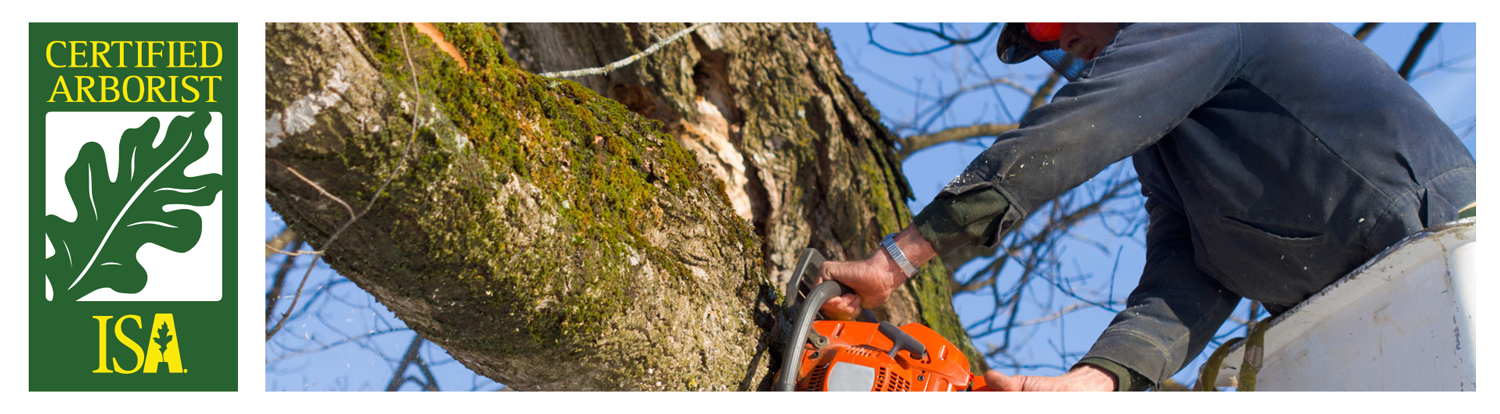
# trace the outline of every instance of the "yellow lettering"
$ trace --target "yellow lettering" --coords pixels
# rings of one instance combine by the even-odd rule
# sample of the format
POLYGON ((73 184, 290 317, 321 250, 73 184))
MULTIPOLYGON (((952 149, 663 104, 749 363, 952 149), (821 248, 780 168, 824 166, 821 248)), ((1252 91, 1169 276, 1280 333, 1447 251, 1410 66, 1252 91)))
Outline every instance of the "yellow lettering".
POLYGON ((64 95, 66 99, 66 102, 74 102, 70 93, 67 85, 63 76, 59 75, 58 80, 55 86, 52 94, 49 98, 49 103, 54 102, 55 96, 60 93, 64 95))
POLYGON ((91 41, 92 49, 92 62, 90 67, 99 67, 99 62, 102 58, 104 61, 104 67, 109 68, 113 67, 108 61, 106 55, 110 48, 110 43, 102 41, 91 41), (101 52, 100 48, 101 44, 104 48, 101 52))
POLYGON ((191 64, 188 63, 188 57, 196 57, 196 52, 190 51, 189 47, 193 45, 193 43, 184 41, 179 44, 178 55, 178 59, 180 67, 198 67, 197 61, 191 64))
POLYGON ((66 43, 62 41, 53 41, 49 42, 46 48, 46 58, 48 63, 51 67, 58 68, 63 68, 63 65, 59 65, 54 62, 52 58, 52 48, 54 44, 64 44, 66 48, 66 43))
POLYGON ((94 79, 89 76, 75 76, 77 82, 77 88, 79 95, 79 100, 80 102, 84 101, 84 97, 87 97, 88 102, 95 102, 95 100, 91 93, 90 89, 94 86, 94 79), (85 86, 85 81, 87 81, 87 86, 85 86))
POLYGON ((116 63, 118 67, 124 67, 125 49, 132 43, 129 41, 111 41, 110 44, 116 46, 118 51, 118 59, 116 63))
POLYGON ((147 95, 147 102, 176 102, 175 97, 171 100, 165 99, 159 90, 166 86, 166 79, 160 76, 146 76, 150 91, 147 95), (155 95, 155 100, 151 97, 155 95))
POLYGON ((139 76, 133 75, 125 78, 121 87, 124 98, 127 102, 134 103, 140 102, 146 94, 147 88, 145 81, 139 76), (133 79, 139 86, 139 93, 135 95, 135 99, 131 100, 130 85, 133 79))
POLYGON ((180 356, 180 343, 179 334, 175 326, 172 314, 155 314, 152 326, 150 342, 157 345, 150 348, 146 356, 146 373, 157 373, 157 367, 161 362, 166 362, 168 366, 168 372, 175 373, 183 373, 182 362, 180 356))
MULTIPOLYGON (((113 359, 114 365, 114 370, 124 374, 130 374, 140 370, 145 361, 143 352, 139 345, 123 333, 122 328, 123 322, 127 320, 134 320, 139 330, 142 326, 140 316, 132 315, 126 315, 116 322, 114 332, 117 339, 134 353, 136 357, 136 366, 129 370, 123 370, 117 359, 113 359)), ((147 372, 153 372, 148 368, 147 372)))
POLYGON ((216 102, 214 98, 214 80, 222 80, 222 76, 203 76, 199 78, 203 80, 208 80, 208 99, 205 101, 209 103, 216 102))
POLYGON ((147 47, 147 67, 156 67, 154 62, 154 58, 158 56, 163 56, 162 52, 158 51, 156 46, 164 42, 158 41, 146 41, 147 47))
POLYGON ((69 41, 70 55, 70 63, 69 67, 88 67, 85 65, 79 65, 77 57, 86 55, 86 50, 80 50, 79 44, 86 44, 88 41, 69 41))
POLYGON ((192 103, 198 100, 200 95, 197 89, 193 87, 191 83, 188 83, 190 79, 196 80, 198 76, 189 75, 183 77, 183 87, 194 94, 192 99, 182 99, 181 102, 186 103, 192 103))
POLYGON ((117 77, 111 76, 100 76, 101 100, 98 102, 115 102, 120 98, 121 94, 118 87, 120 83, 117 77), (116 95, 112 98, 108 95, 112 92, 116 95))
POLYGON ((168 41, 167 43, 168 49, 166 56, 168 60, 168 68, 175 68, 180 66, 174 65, 175 49, 176 42, 168 41))
POLYGON ((201 65, 198 67, 207 68, 217 67, 223 61, 223 51, 221 45, 213 41, 201 41, 200 51, 202 52, 202 57, 206 59, 208 55, 207 46, 211 44, 215 50, 216 61, 210 65, 201 65))
POLYGON ((99 367, 92 373, 112 373, 107 364, 107 321, 113 316, 93 316, 93 318, 99 321, 99 367))

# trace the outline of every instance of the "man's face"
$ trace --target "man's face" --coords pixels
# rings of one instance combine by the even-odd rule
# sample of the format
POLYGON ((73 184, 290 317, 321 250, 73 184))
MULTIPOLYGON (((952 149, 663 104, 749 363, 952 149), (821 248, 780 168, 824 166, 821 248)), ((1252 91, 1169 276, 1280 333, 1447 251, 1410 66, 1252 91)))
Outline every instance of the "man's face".
POLYGON ((1058 45, 1065 51, 1076 57, 1089 61, 1097 57, 1100 52, 1112 41, 1118 30, 1118 23, 1062 23, 1060 36, 1058 45))

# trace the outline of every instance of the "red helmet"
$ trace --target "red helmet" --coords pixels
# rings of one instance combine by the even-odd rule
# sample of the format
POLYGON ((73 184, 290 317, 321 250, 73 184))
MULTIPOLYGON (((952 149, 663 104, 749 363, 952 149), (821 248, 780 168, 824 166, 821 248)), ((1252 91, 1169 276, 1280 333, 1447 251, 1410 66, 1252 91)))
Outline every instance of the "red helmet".
POLYGON ((1039 55, 1058 73, 1071 81, 1077 80, 1087 62, 1072 56, 1060 48, 1059 43, 1062 23, 1008 23, 1003 27, 997 47, 997 53, 1000 60, 1008 64, 1017 64, 1039 55))
POLYGON ((1061 33, 1061 23, 1026 23, 1025 26, 1029 35, 1035 40, 1039 42, 1050 42, 1059 40, 1061 33))

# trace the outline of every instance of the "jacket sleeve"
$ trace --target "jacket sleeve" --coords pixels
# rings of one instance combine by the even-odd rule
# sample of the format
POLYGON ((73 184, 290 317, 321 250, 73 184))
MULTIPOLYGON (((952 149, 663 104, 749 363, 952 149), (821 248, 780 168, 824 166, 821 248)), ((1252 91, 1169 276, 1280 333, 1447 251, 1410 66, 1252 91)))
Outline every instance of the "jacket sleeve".
MULTIPOLYGON (((1099 358, 1124 366, 1155 384, 1173 375, 1201 352, 1238 303, 1241 297, 1225 288, 1196 266, 1187 221, 1179 210, 1155 197, 1150 197, 1146 204, 1150 219, 1147 232, 1147 262, 1138 286, 1127 299, 1127 308, 1117 315, 1095 343, 1084 359, 1099 358)), ((1152 384, 1132 384, 1131 389, 1144 389, 1152 384)))
POLYGON ((1063 87, 1049 104, 1033 109, 1022 119, 1019 128, 1002 135, 939 194, 939 198, 953 197, 994 187, 1008 203, 992 204, 990 213, 961 207, 967 217, 992 217, 999 225, 983 226, 991 231, 973 240, 992 247, 1001 239, 995 233, 1007 230, 1041 204, 1081 184, 1110 165, 1156 142, 1236 77, 1241 66, 1240 31, 1237 24, 1133 24, 1121 29, 1112 43, 1086 68, 1082 78, 1063 87))

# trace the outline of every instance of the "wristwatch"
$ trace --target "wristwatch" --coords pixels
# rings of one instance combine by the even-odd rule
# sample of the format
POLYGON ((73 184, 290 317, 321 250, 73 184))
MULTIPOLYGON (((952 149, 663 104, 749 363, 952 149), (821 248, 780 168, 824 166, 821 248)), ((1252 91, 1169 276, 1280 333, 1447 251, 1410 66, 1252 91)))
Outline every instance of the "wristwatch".
POLYGON ((904 253, 899 247, 894 240, 895 233, 891 233, 884 237, 881 244, 894 261, 908 278, 915 274, 917 270, 910 262, 904 253))

